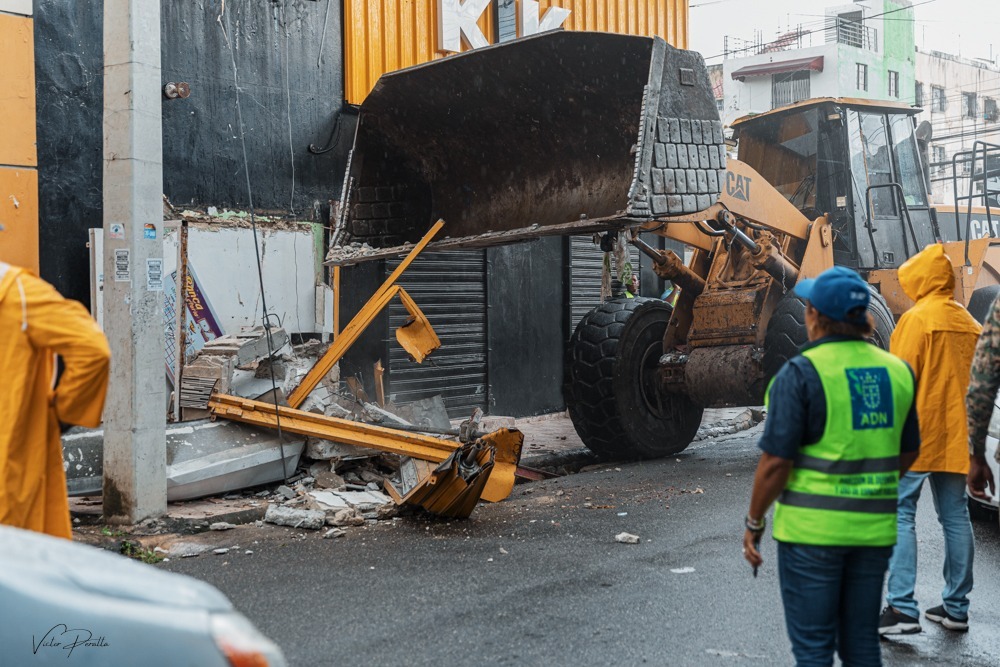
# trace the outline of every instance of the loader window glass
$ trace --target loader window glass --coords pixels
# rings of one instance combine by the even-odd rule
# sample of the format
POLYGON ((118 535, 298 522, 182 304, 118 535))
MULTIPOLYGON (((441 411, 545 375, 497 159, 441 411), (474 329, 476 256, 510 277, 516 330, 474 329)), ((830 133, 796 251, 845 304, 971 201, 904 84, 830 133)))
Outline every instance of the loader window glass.
POLYGON ((898 181, 902 187, 907 207, 920 206, 927 206, 927 201, 914 131, 913 123, 910 116, 901 114, 889 115, 891 135, 893 142, 898 181))
POLYGON ((816 108, 797 113, 785 115, 767 122, 759 122, 742 128, 739 137, 739 159, 755 169, 788 200, 800 210, 816 208, 816 186, 817 152, 819 141, 818 122, 819 114, 816 108))
MULTIPOLYGON (((884 115, 851 111, 849 114, 850 142, 852 174, 855 190, 855 199, 858 204, 858 213, 864 215, 869 186, 888 184, 894 181, 890 153, 889 135, 884 115)), ((872 217, 895 217, 897 213, 894 192, 888 188, 878 188, 870 192, 872 217)))

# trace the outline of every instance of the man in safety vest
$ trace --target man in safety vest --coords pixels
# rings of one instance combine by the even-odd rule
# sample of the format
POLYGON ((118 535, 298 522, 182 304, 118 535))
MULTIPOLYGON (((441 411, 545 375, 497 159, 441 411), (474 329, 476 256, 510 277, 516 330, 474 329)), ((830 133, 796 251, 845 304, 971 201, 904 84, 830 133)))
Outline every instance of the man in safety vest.
POLYGON ((799 281, 794 292, 806 300, 805 321, 809 343, 777 373, 767 393, 768 417, 759 445, 763 452, 756 471, 744 538, 744 557, 755 569, 763 563, 758 547, 768 509, 776 500, 773 533, 778 543, 778 566, 787 630, 798 665, 831 665, 836 650, 844 664, 856 667, 881 664, 878 628, 883 581, 896 536, 897 482, 917 456, 921 438, 914 405, 915 379, 907 363, 865 341, 874 331, 867 311, 870 289, 855 271, 835 266, 816 278, 799 281))
POLYGON ((919 386, 916 398, 922 438, 920 455, 899 483, 898 538, 890 563, 885 608, 880 619, 880 633, 886 635, 920 633, 919 610, 915 594, 918 549, 915 522, 917 504, 924 482, 928 481, 944 536, 944 586, 941 605, 925 608, 924 617, 954 631, 968 630, 969 593, 973 586, 974 541, 966 494, 966 476, 970 467, 965 399, 972 363, 981 328, 969 312, 953 298, 955 279, 952 263, 941 244, 932 244, 905 262, 898 271, 900 286, 916 304, 901 316, 891 337, 890 350, 913 367, 919 386))

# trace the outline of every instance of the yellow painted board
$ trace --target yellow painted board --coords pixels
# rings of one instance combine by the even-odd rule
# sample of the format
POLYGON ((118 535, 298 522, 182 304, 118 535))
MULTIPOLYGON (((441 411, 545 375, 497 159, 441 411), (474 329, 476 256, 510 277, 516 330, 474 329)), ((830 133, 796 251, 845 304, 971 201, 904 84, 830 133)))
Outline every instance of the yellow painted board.
MULTIPOLYGON (((360 104, 372 89, 380 76, 384 73, 445 57, 446 53, 438 51, 438 0, 344 0, 345 97, 349 103, 360 104)), ((489 41, 495 41, 494 9, 492 3, 477 23, 489 41)))
POLYGON ((0 167, 0 224, 4 229, 0 234, 0 260, 11 264, 28 268, 37 273, 39 269, 38 210, 38 183, 37 170, 30 168, 0 167))
POLYGON ((0 165, 37 166, 36 134, 33 20, 29 17, 0 14, 0 165))

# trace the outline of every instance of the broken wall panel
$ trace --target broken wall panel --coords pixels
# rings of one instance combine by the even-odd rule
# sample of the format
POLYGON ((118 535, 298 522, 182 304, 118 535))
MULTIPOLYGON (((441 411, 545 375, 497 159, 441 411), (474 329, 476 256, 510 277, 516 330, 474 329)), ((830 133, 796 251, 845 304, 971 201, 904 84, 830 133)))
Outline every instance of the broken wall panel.
MULTIPOLYGON (((201 293, 210 305, 213 318, 224 334, 235 334, 244 328, 259 325, 262 314, 253 233, 248 223, 189 223, 188 262, 196 273, 201 293)), ((316 285, 322 282, 322 225, 315 223, 282 223, 278 228, 261 221, 258 231, 267 306, 289 333, 315 333, 317 328, 316 285)), ((94 262, 92 279, 97 300, 92 309, 95 319, 102 323, 103 237, 100 230, 93 230, 91 239, 94 262)), ((177 236, 175 222, 167 225, 164 237, 164 283, 168 282, 177 268, 177 236)))

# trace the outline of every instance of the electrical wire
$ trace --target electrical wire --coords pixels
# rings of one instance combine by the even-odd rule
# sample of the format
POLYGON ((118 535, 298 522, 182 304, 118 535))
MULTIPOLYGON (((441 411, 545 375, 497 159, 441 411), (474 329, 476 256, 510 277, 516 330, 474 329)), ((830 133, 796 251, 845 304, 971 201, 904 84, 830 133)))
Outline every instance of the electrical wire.
POLYGON ((222 20, 225 14, 227 26, 230 18, 225 13, 225 3, 223 2, 217 21, 222 32, 227 48, 230 52, 235 92, 235 106, 240 137, 250 216, 256 260, 262 307, 262 320, 268 351, 269 367, 275 413, 276 424, 282 468, 283 480, 288 480, 287 462, 285 456, 284 439, 282 431, 274 366, 274 348, 266 300, 256 219, 254 211, 253 194, 249 172, 249 164, 240 99, 240 89, 235 52, 232 46, 227 29, 222 20))
MULTIPOLYGON (((793 31, 788 31, 777 39, 760 44, 755 44, 744 49, 732 50, 704 58, 705 61, 720 58, 724 58, 731 53, 739 53, 759 48, 760 49, 784 43, 792 36, 793 31)), ((822 30, 842 24, 837 16, 831 16, 822 20, 800 24, 798 31, 801 36, 821 31, 819 29, 802 31, 802 26, 822 26, 822 30)), ((937 1, 938 0, 924 0, 924 1, 876 14, 863 17, 860 22, 852 22, 864 27, 864 23, 872 19, 878 18, 901 11, 908 10, 937 1)))

